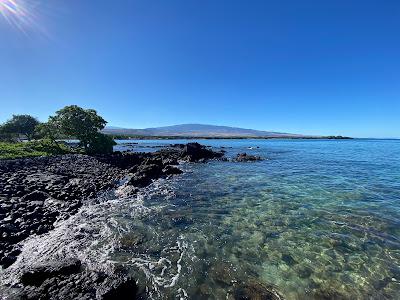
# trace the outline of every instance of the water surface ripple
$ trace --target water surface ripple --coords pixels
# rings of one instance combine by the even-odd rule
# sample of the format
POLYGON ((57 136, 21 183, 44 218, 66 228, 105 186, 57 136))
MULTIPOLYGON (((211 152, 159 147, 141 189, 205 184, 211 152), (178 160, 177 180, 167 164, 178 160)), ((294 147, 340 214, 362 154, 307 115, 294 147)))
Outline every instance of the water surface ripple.
MULTIPOLYGON (((175 196, 167 199, 157 194, 145 202, 148 207, 164 205, 164 209, 147 226, 156 228, 162 239, 183 240, 187 248, 181 262, 181 275, 174 290, 183 289, 190 297, 220 299, 232 296, 235 283, 257 280, 268 285, 273 285, 288 299, 319 299, 323 298, 366 299, 396 299, 400 293, 400 142, 393 140, 342 140, 336 141, 288 140, 209 140, 200 142, 215 147, 224 146, 228 157, 240 152, 245 152, 265 157, 264 161, 252 163, 213 162, 203 165, 191 165, 187 167, 189 172, 169 184, 175 196)), ((148 246, 155 246, 150 239, 148 246)))

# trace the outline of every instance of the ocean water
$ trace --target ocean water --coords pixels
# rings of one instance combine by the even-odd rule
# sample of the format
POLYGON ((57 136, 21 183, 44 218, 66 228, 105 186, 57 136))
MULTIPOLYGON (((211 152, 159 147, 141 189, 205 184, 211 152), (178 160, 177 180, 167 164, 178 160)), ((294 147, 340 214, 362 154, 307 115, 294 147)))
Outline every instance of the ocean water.
MULTIPOLYGON (((169 295, 183 291, 191 297, 222 299, 234 295, 234 285, 258 282, 268 286, 273 286, 287 299, 318 299, 329 298, 364 299, 369 297, 377 299, 400 299, 400 141, 386 140, 202 140, 201 143, 217 148, 223 146, 229 158, 241 152, 259 155, 266 160, 251 163, 215 162, 185 166, 189 172, 168 183, 172 195, 154 195, 144 201, 146 207, 158 209, 157 215, 140 224, 145 232, 147 225, 157 237, 155 241, 171 248, 175 242, 181 249, 173 260, 176 270, 170 270, 175 275, 179 266, 180 275, 173 287, 160 286, 160 291, 169 295)), ((166 141, 138 142, 140 146, 149 146, 166 141)), ((151 235, 141 247, 151 246, 154 241, 151 235)), ((159 257, 157 253, 149 254, 149 259, 155 263, 159 257)), ((182 141, 167 141, 173 143, 182 141)))
MULTIPOLYGON (((58 228, 40 239, 49 241, 45 246, 42 242, 39 250, 37 240, 27 241, 20 263, 28 263, 30 253, 75 253, 88 264, 106 269, 122 265, 145 286, 149 297, 156 299, 233 299, 246 289, 255 292, 264 289, 273 289, 286 299, 400 299, 400 141, 392 140, 201 140, 200 143, 219 149, 225 146, 226 156, 231 157, 243 152, 261 156, 265 160, 254 162, 231 162, 213 161, 206 163, 182 165, 186 172, 169 180, 158 180, 135 197, 100 201, 82 209, 79 214, 59 224, 58 228), (73 244, 73 234, 79 234, 79 240, 73 244)), ((155 151, 157 146, 188 141, 174 140, 170 141, 131 141, 139 144, 118 144, 115 149, 139 151, 155 151)))

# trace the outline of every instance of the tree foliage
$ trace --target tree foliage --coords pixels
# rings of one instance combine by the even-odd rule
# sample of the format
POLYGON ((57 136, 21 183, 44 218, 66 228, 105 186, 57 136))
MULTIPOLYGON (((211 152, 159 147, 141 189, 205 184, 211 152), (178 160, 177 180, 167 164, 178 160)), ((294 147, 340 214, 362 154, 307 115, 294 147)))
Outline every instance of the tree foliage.
POLYGON ((30 141, 34 136, 35 131, 35 127, 39 124, 39 121, 35 118, 29 115, 13 115, 13 117, 2 125, 0 131, 3 136, 14 137, 19 137, 19 135, 23 135, 30 141))
POLYGON ((13 135, 8 132, 5 131, 3 127, 3 126, 0 125, 0 141, 4 141, 11 142, 13 139, 13 135))
POLYGON ((37 128, 37 132, 42 136, 47 138, 55 143, 57 138, 62 137, 74 138, 78 139, 82 148, 89 154, 98 154, 111 153, 115 144, 114 139, 99 132, 105 127, 107 122, 92 109, 84 109, 76 105, 70 105, 72 106, 67 106, 56 112, 56 115, 50 117, 47 123, 40 124, 37 128))
POLYGON ((112 137, 109 136, 101 133, 97 133, 93 138, 89 144, 89 145, 86 151, 89 154, 105 154, 112 153, 113 151, 113 146, 116 145, 116 144, 112 137))
POLYGON ((104 128, 107 122, 92 109, 84 109, 76 105, 70 105, 72 106, 67 106, 56 112, 55 116, 49 118, 49 122, 53 128, 57 128, 61 134, 79 139, 81 145, 86 151, 92 142, 94 142, 97 137, 99 131, 104 128))
POLYGON ((45 123, 41 123, 36 126, 35 130, 36 136, 40 139, 45 139, 55 147, 60 148, 60 146, 56 139, 60 137, 60 130, 56 125, 54 122, 47 122, 45 123))
POLYGON ((65 146, 57 140, 68 138, 74 138, 79 140, 80 150, 82 147, 87 154, 100 154, 111 153, 115 144, 114 140, 109 136, 105 135, 100 132, 105 126, 107 122, 92 109, 84 109, 76 105, 71 105, 63 108, 56 112, 55 116, 50 116, 47 123, 40 123, 34 118, 28 115, 16 115, 0 127, 0 139, 9 140, 12 136, 17 137, 20 135, 25 135, 29 141, 34 137, 42 141, 30 145, 36 147, 35 151, 39 149, 38 153, 60 154, 66 153, 65 146))

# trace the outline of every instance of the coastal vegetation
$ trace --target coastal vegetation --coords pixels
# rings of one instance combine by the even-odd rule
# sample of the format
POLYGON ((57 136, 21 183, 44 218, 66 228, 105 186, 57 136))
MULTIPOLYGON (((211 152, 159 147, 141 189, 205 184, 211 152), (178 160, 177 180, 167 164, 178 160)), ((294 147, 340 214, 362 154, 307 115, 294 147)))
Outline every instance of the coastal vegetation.
POLYGON ((31 157, 64 154, 71 153, 75 150, 69 147, 64 144, 59 143, 55 144, 49 139, 42 139, 37 141, 23 142, 0 142, 0 159, 10 159, 31 157))
POLYGON ((56 112, 54 116, 50 116, 47 122, 41 124, 35 117, 28 115, 13 115, 12 118, 0 126, 0 159, 10 159, 26 157, 44 156, 51 155, 82 152, 88 154, 102 154, 111 153, 115 144, 113 138, 100 132, 105 126, 108 123, 92 109, 84 109, 76 105, 71 105, 63 108, 56 112), (78 147, 69 147, 63 140, 66 139, 79 139, 78 147))
POLYGON ((35 133, 35 129, 39 122, 37 119, 29 115, 13 115, 11 119, 10 119, 0 126, 0 139, 7 140, 18 139, 22 136, 26 138, 29 141, 33 139, 35 133))

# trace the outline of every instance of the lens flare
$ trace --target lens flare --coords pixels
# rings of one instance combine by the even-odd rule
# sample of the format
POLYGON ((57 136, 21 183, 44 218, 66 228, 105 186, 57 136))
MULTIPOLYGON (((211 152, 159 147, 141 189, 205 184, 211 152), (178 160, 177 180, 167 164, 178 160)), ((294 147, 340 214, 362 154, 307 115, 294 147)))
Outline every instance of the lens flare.
POLYGON ((37 15, 35 13, 37 6, 37 2, 30 1, 26 0, 0 0, 0 13, 9 24, 14 27, 26 34, 27 32, 32 30, 39 31, 44 33, 43 29, 39 24, 37 15))

